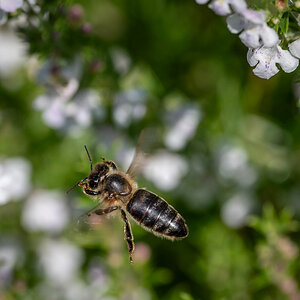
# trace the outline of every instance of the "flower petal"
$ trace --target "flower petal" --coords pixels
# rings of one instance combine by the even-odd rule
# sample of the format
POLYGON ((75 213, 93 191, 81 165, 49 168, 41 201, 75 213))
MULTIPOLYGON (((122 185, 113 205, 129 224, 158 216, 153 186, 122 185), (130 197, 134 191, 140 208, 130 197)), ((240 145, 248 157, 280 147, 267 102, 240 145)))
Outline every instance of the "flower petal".
POLYGON ((241 12, 242 15, 245 19, 254 24, 262 24, 264 23, 266 18, 264 13, 262 11, 258 11, 250 9, 246 9, 241 12))
POLYGON ((264 47, 260 47, 262 48, 254 49, 252 50, 253 54, 253 58, 252 56, 251 61, 253 63, 255 58, 258 62, 259 61, 256 67, 253 71, 254 74, 259 77, 264 79, 268 79, 270 78, 279 72, 279 70, 276 65, 278 61, 278 52, 277 47, 268 48, 264 47))
POLYGON ((228 0, 231 2, 229 2, 232 7, 234 11, 239 13, 247 9, 247 4, 245 0, 228 0))
POLYGON ((0 9, 4 10, 6 12, 13 12, 19 8, 22 7, 23 3, 23 0, 0 0, 0 9))
POLYGON ((209 0, 196 0, 196 3, 202 5, 202 4, 206 4, 209 0))
POLYGON ((66 122, 66 118, 65 109, 63 102, 60 98, 54 96, 48 108, 43 113, 43 119, 46 124, 50 127, 54 129, 58 129, 63 127, 64 126, 66 122))
POLYGON ((293 42, 289 45, 289 49, 290 51, 295 57, 300 58, 300 39, 297 40, 293 42))
POLYGON ((235 13, 227 17, 226 22, 227 22, 227 26, 230 32, 234 34, 236 34, 243 30, 245 25, 245 23, 244 18, 239 14, 235 13))
POLYGON ((260 26, 258 25, 252 25, 252 26, 242 32, 239 36, 242 42, 249 48, 253 48, 255 49, 261 46, 260 39, 260 26))
POLYGON ((260 31, 260 36, 262 40, 263 44, 263 46, 268 47, 272 47, 276 45, 279 41, 279 40, 278 36, 275 30, 271 28, 265 23, 261 26, 260 31))
POLYGON ((7 14, 2 10, 0 10, 0 25, 2 25, 6 23, 7 19, 7 14))
POLYGON ((258 61, 255 56, 255 51, 257 50, 253 49, 249 49, 247 53, 247 60, 249 64, 249 65, 253 67, 254 66, 258 63, 258 61))
POLYGON ((227 15, 231 13, 231 11, 228 0, 214 0, 209 4, 209 8, 213 10, 216 14, 223 16, 227 15))
POLYGON ((277 65, 273 62, 268 63, 264 64, 265 63, 260 62, 253 71, 254 74, 259 77, 264 79, 268 79, 275 75, 279 72, 279 69, 275 66, 277 65))
POLYGON ((288 73, 292 72, 297 68, 299 64, 299 60, 293 56, 292 56, 288 50, 282 50, 280 46, 277 46, 278 52, 278 61, 280 65, 283 70, 284 71, 288 73))

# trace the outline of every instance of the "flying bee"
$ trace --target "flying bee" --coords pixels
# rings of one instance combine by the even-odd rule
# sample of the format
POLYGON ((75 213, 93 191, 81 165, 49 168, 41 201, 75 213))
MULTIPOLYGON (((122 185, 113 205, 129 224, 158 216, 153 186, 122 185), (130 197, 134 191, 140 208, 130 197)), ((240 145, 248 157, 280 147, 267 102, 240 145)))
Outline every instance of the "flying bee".
POLYGON ((133 161, 126 172, 119 171, 117 165, 112 161, 108 161, 102 158, 102 162, 98 163, 93 167, 92 160, 86 146, 84 146, 90 162, 90 167, 91 171, 89 175, 70 188, 68 192, 77 186, 83 187, 83 193, 89 196, 99 202, 100 210, 98 207, 87 214, 89 217, 93 214, 100 215, 105 215, 113 212, 119 209, 124 225, 124 233, 129 253, 130 264, 133 262, 134 242, 130 224, 127 218, 127 212, 140 226, 158 236, 173 240, 185 238, 188 234, 188 228, 182 216, 170 205, 165 200, 153 193, 144 189, 138 187, 137 183, 133 179, 139 168, 144 154, 140 151, 141 137, 140 137, 133 161))

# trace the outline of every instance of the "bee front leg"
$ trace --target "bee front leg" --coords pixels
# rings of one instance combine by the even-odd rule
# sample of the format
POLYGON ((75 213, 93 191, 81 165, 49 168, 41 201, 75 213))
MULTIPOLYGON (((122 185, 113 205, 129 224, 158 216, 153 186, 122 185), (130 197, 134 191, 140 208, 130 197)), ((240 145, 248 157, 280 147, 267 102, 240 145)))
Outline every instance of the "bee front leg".
POLYGON ((134 241, 132 233, 130 224, 123 209, 121 209, 121 213, 122 219, 124 222, 124 230, 125 238, 126 240, 129 253, 130 262, 132 265, 133 261, 132 257, 134 250, 134 241))
POLYGON ((99 191, 93 191, 85 188, 83 191, 85 194, 92 196, 100 195, 102 193, 99 191))

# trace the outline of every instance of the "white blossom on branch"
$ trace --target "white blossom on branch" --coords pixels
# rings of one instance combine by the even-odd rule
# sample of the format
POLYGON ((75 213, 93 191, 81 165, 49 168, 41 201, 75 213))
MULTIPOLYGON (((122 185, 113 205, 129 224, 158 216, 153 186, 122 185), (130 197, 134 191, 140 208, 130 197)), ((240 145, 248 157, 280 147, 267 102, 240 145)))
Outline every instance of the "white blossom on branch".
POLYGON ((293 72, 297 68, 299 64, 299 60, 291 54, 288 50, 284 50, 278 45, 269 48, 267 47, 261 47, 257 49, 249 49, 247 56, 247 59, 250 66, 256 66, 253 71, 255 75, 261 78, 268 79, 278 73, 279 71, 276 64, 279 64, 283 70, 288 73, 293 72))
MULTIPOLYGON (((270 78, 279 72, 277 65, 280 65, 283 71, 289 73, 294 71, 299 66, 300 50, 300 39, 297 40, 289 44, 289 50, 283 50, 279 45, 280 41, 277 32, 266 24, 266 12, 253 10, 247 7, 247 3, 243 0, 212 0, 208 6, 218 15, 227 16, 226 20, 229 31, 234 34, 238 34, 243 44, 244 44, 249 48, 247 56, 248 63, 253 67, 255 66, 253 71, 255 75, 266 80, 270 78)), ((209 2, 209 0, 195 0, 199 4, 205 4, 209 2)))

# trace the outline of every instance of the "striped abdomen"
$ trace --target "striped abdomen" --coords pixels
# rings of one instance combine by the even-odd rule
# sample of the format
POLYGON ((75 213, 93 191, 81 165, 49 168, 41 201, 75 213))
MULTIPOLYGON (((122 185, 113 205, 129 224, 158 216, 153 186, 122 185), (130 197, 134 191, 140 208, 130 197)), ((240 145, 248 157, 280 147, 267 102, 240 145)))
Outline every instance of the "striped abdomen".
POLYGON ((186 225, 184 220, 178 212, 164 200, 156 195, 146 190, 142 189, 138 189, 130 200, 127 205, 127 210, 135 220, 147 229, 153 232, 171 239, 176 238, 185 238, 188 234, 188 229, 186 225))

